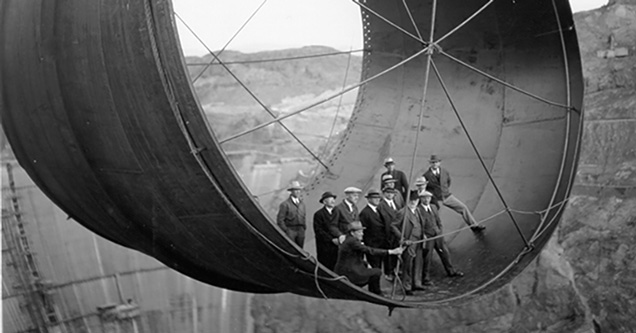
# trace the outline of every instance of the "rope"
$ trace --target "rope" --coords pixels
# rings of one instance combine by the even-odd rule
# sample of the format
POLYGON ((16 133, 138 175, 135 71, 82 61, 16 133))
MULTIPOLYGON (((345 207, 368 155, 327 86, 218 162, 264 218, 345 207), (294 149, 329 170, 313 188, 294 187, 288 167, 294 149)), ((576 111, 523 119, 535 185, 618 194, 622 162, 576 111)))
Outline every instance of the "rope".
MULTIPOLYGON (((452 231, 431 237, 428 237, 424 239, 416 241, 413 241, 412 244, 416 244, 423 243, 441 238, 455 234, 465 230, 470 229, 471 226, 466 226, 459 228, 452 231)), ((494 214, 489 217, 479 221, 478 224, 482 224, 488 222, 494 218, 506 212, 506 210, 502 210, 494 214)))
POLYGON ((265 122, 252 128, 226 138, 220 141, 221 144, 245 135, 270 125, 306 111, 314 107, 322 104, 350 91, 368 83, 409 62, 424 53, 428 51, 429 47, 427 47, 419 51, 394 65, 364 80, 341 91, 303 108, 278 117, 273 120, 265 122))
MULTIPOLYGON (((192 32, 195 36, 203 45, 207 50, 214 58, 234 79, 272 118, 276 121, 276 116, 245 84, 229 69, 208 46, 204 44, 187 23, 186 23, 175 13, 181 22, 185 25, 188 30, 192 32)), ((314 153, 311 149, 307 146, 285 125, 281 122, 277 121, 296 141, 298 143, 319 163, 326 169, 329 170, 328 166, 314 153)))
POLYGON ((475 144, 462 119, 453 101, 441 76, 433 60, 431 60, 432 67, 449 102, 472 147, 489 179, 492 185, 509 215, 523 241, 527 247, 531 246, 521 230, 516 220, 512 214, 509 210, 509 207, 494 180, 475 144))
MULTIPOLYGON (((229 45, 238 35, 244 28, 260 10, 268 0, 264 0, 259 6, 243 24, 227 42, 219 52, 218 55, 219 57, 229 45)), ((199 73, 199 74, 191 81, 193 85, 204 73, 213 63, 216 59, 212 59, 199 73)), ((206 44, 202 42, 198 35, 193 32, 188 28, 199 41, 203 44, 206 49, 208 48, 206 44)), ((175 15, 183 22, 184 22, 176 12, 175 11, 175 15)))
MULTIPOLYGON (((359 49, 357 50, 343 51, 327 53, 315 54, 301 56, 287 57, 278 58, 262 59, 253 60, 235 61, 229 61, 223 62, 227 65, 242 64, 249 64, 271 62, 285 61, 305 59, 331 56, 345 54, 349 54, 367 51, 371 51, 367 49, 359 49)), ((201 66, 208 65, 213 66, 220 65, 213 60, 211 62, 201 63, 193 62, 185 64, 188 66, 201 66)), ((220 55, 220 51, 219 53, 216 55, 220 55)))
MULTIPOLYGON (((422 91, 423 91, 418 120, 418 124, 415 135, 415 142, 409 170, 409 180, 413 180, 413 172, 415 167, 415 163, 419 146, 419 139, 420 129, 422 125, 423 116, 430 74, 430 69, 432 61, 432 54, 435 48, 427 47, 428 50, 426 58, 426 64, 424 74, 424 81, 422 91)), ((407 211, 410 198, 410 190, 406 193, 405 206, 401 229, 400 240, 400 244, 402 244, 404 240, 404 235, 407 219, 408 211, 407 211)), ((432 42, 434 35, 434 29, 436 18, 436 14, 437 0, 433 0, 431 19, 430 26, 429 45, 434 46, 432 42)), ((400 269, 401 260, 399 260, 394 269, 394 275, 397 276, 400 269)), ((395 279, 393 285, 393 291, 398 280, 398 279, 395 279)))

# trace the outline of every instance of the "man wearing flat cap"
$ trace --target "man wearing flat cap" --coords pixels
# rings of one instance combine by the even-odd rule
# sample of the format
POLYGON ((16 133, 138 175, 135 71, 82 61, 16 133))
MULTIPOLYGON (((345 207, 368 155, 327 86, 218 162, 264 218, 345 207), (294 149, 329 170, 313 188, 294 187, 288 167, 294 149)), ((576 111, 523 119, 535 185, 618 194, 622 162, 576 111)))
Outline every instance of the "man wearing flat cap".
POLYGON ((364 227, 360 221, 354 221, 348 225, 346 238, 339 248, 338 253, 338 259, 334 269, 335 273, 346 276, 349 281, 354 284, 361 287, 368 284, 369 291, 378 295, 383 296, 380 286, 380 277, 382 273, 381 269, 377 268, 369 268, 364 259, 365 256, 369 257, 389 255, 400 255, 404 249, 400 247, 391 250, 369 247, 363 243, 364 233, 364 227))
POLYGON ((290 195, 288 199, 282 202, 279 206, 279 210, 277 216, 277 224, 285 233, 289 238, 302 248, 304 244, 305 234, 305 207, 304 203, 300 198, 300 194, 302 190, 301 184, 297 181, 293 181, 288 189, 290 195))
POLYGON ((338 226, 340 230, 343 234, 348 232, 347 231, 348 226, 351 222, 359 220, 359 213, 358 209, 356 205, 359 199, 359 196, 362 191, 358 188, 354 187, 347 187, 344 191, 345 197, 341 203, 335 206, 339 213, 339 219, 338 226))
POLYGON ((436 155, 431 155, 429 160, 430 166, 428 170, 423 175, 428 182, 426 190, 433 194, 433 203, 439 208, 443 205, 453 210, 461 215, 466 224, 470 226, 473 231, 478 232, 484 230, 484 226, 477 224, 468 207, 450 192, 451 180, 449 172, 445 169, 441 167, 441 159, 436 155))
MULTIPOLYGON (((395 161, 390 156, 384 160, 384 167, 388 170, 381 175, 381 179, 382 181, 382 176, 387 175, 391 175, 392 179, 395 180, 395 188, 400 194, 403 199, 405 199, 409 186, 407 178, 404 172, 396 169, 395 166, 395 161)), ((381 188, 385 186, 381 183, 381 188)))
POLYGON ((345 234, 340 231, 338 227, 339 211, 335 209, 336 195, 331 192, 324 192, 319 201, 324 206, 313 214, 313 226, 315 235, 317 255, 318 261, 328 268, 333 270, 337 260, 338 250, 339 244, 343 242, 345 238, 345 234))

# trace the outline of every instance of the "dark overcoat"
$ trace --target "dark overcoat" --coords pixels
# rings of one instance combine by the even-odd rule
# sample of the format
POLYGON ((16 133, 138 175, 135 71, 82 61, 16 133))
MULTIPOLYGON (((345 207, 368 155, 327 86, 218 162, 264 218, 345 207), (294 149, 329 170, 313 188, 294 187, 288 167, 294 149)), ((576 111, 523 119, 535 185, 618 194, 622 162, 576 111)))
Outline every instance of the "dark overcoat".
POLYGON ((346 276, 352 283, 361 286, 368 283, 370 277, 382 275, 382 271, 377 268, 369 268, 364 260, 364 255, 371 256, 380 256, 388 254, 388 250, 384 249, 373 248, 365 245, 353 236, 349 234, 343 243, 339 246, 338 259, 334 270, 337 274, 346 276))

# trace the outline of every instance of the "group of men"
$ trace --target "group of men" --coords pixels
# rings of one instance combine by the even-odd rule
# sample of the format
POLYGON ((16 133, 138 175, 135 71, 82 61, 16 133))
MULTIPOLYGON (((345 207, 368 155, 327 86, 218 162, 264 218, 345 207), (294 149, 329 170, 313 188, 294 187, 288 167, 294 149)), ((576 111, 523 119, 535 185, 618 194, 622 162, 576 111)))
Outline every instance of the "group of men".
MULTIPOLYGON (((392 158, 386 158, 384 165, 387 170, 380 176, 381 191, 370 189, 366 195, 367 205, 359 212, 357 204, 362 191, 355 187, 347 187, 344 191, 345 198, 336 205, 337 196, 331 192, 324 192, 318 201, 324 206, 313 214, 313 225, 316 242, 317 258, 325 266, 338 274, 346 276, 352 283, 360 286, 369 285, 369 291, 381 295, 380 280, 383 272, 387 280, 391 281, 396 278, 397 255, 401 255, 403 264, 400 271, 407 294, 411 294, 431 284, 429 269, 433 251, 438 253, 447 275, 453 277, 460 277, 464 275, 452 265, 448 248, 442 235, 442 225, 438 210, 444 205, 460 214, 473 231, 480 232, 486 227, 477 224, 467 207, 449 191, 451 179, 447 170, 441 168, 441 161, 435 154, 429 160, 430 166, 423 176, 416 178, 415 189, 410 191, 406 175, 395 168, 395 163, 392 158)), ((305 208, 300 195, 302 188, 298 182, 293 182, 289 189, 290 197, 280 204, 276 223, 298 246, 303 247, 305 226, 305 208)))

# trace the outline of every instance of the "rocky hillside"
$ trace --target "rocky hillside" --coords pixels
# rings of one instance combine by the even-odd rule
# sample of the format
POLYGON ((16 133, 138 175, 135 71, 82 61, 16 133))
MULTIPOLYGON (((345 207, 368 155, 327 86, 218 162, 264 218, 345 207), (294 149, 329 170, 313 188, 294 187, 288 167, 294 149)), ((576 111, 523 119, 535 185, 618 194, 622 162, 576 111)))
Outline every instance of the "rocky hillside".
POLYGON ((549 243, 533 263, 507 286, 494 293, 459 306, 448 306, 435 309, 397 311, 389 318, 385 308, 359 302, 327 301, 290 295, 254 296, 252 313, 255 321, 255 332, 467 332, 560 332, 595 333, 636 332, 636 194, 636 0, 611 1, 605 8, 576 14, 575 19, 582 55, 586 89, 585 102, 585 124, 579 169, 572 196, 560 225, 549 243))

